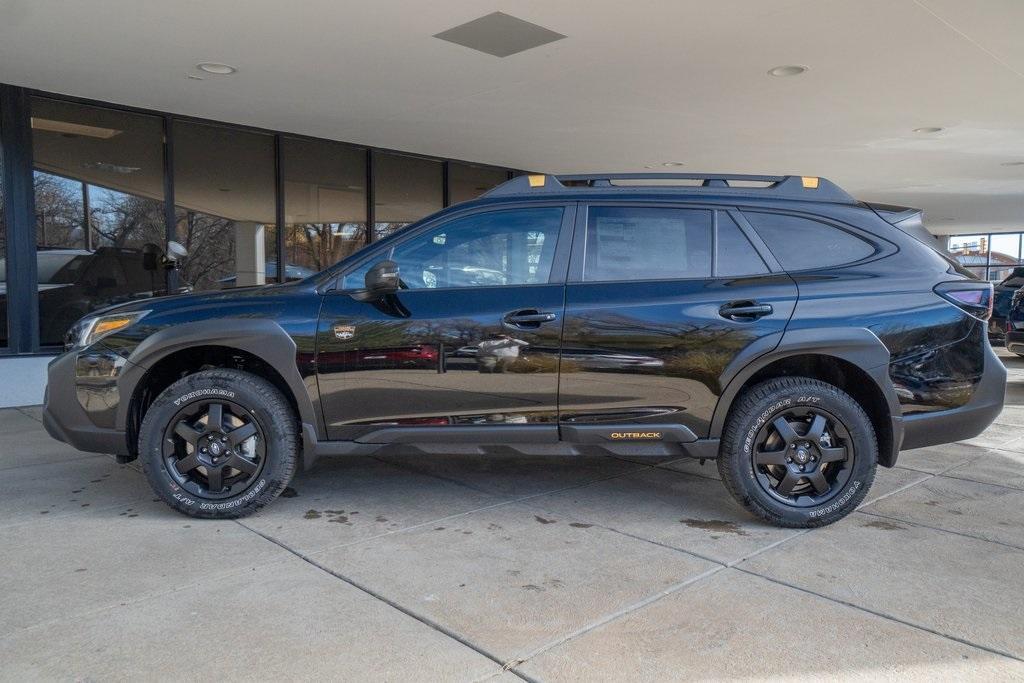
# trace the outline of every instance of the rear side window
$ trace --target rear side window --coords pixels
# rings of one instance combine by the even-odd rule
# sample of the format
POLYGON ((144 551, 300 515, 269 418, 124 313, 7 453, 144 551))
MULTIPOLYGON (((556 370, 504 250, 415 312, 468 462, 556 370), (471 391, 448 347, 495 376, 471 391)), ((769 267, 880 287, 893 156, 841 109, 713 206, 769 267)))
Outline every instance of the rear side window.
POLYGON ((847 231, 815 220, 783 214, 744 212, 744 216, 750 221, 775 257, 786 270, 803 270, 821 268, 854 262, 872 256, 876 251, 873 245, 847 231))
POLYGON ((722 277, 734 277, 764 274, 769 272, 768 267, 732 217, 727 212, 719 211, 717 215, 717 265, 715 275, 722 277))
POLYGON ((692 209, 590 206, 588 213, 583 275, 583 281, 648 280, 706 278, 711 276, 711 242, 712 220, 710 211, 692 209))

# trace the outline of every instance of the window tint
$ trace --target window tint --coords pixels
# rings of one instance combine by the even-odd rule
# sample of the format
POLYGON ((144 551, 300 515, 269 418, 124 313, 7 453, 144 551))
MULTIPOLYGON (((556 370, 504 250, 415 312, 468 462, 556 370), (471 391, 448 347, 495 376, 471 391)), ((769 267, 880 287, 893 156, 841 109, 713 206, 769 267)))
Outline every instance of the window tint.
POLYGON ((852 234, 841 229, 813 220, 789 215, 764 213, 744 212, 775 257, 786 270, 800 270, 825 267, 854 262, 873 255, 875 250, 871 244, 852 234))
POLYGON ((688 209, 591 206, 588 211, 583 280, 588 281, 678 279, 710 277, 711 273, 711 211, 688 209))
MULTIPOLYGON (((398 263, 402 280, 411 289, 422 289, 519 285, 548 282, 563 212, 561 206, 529 209, 500 211, 471 215, 439 225, 399 244, 391 250, 390 258, 398 263)), ((387 257, 381 255, 345 276, 344 289, 358 289, 364 286, 365 273, 375 263, 387 257)))
POLYGON ((761 257, 733 219, 728 213, 719 210, 717 221, 717 263, 716 276, 735 276, 754 275, 768 273, 769 270, 761 257))

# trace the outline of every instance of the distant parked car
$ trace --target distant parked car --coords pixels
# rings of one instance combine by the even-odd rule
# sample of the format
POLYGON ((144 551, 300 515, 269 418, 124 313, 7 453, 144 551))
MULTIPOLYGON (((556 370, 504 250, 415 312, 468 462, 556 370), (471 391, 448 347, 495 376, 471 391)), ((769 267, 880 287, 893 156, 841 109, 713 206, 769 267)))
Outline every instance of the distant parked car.
POLYGON ((1007 316, 1006 324, 1005 342, 1007 349, 1019 356, 1024 357, 1024 288, 1018 288, 1013 295, 1007 316))
MULTIPOLYGON (((40 334, 43 344, 50 345, 60 344, 66 331, 80 318, 98 308, 166 294, 164 272, 160 267, 161 250, 153 244, 151 248, 101 247, 93 250, 40 247, 37 252, 40 334)), ((6 311, 6 259, 0 258, 0 320, 4 319, 6 311)))
POLYGON ((1009 330, 1008 317, 1013 297, 1024 285, 1024 266, 1015 268, 1003 281, 994 286, 993 314, 988 323, 989 340, 994 345, 1003 345, 1006 341, 1006 334, 1009 330))

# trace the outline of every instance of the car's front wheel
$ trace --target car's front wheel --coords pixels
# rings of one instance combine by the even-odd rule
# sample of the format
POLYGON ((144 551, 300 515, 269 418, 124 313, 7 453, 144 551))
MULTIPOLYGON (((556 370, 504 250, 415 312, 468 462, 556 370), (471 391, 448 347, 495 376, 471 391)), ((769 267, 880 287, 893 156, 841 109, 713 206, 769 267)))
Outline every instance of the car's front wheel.
POLYGON ((190 516, 206 518, 233 518, 247 515, 270 503, 284 490, 294 473, 298 457, 299 441, 296 419, 286 399, 274 385, 259 376, 235 369, 210 369, 186 376, 163 391, 148 409, 140 429, 139 452, 143 469, 153 489, 168 505, 190 516))
POLYGON ((802 528, 821 526, 835 521, 850 513, 862 502, 873 480, 877 464, 878 449, 873 425, 861 406, 850 396, 835 386, 811 378, 780 377, 753 386, 738 397, 731 411, 721 442, 718 467, 724 483, 734 498, 753 514, 775 525, 802 528))

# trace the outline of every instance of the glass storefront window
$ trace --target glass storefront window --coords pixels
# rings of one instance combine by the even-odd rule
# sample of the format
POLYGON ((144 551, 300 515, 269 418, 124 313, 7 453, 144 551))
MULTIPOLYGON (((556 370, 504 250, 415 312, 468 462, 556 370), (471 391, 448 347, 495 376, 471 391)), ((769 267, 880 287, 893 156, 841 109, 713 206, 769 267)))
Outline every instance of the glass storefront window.
POLYGON ((41 346, 60 345, 69 326, 82 316, 103 306, 164 293, 166 280, 158 262, 166 241, 163 212, 163 131, 160 118, 36 97, 32 99, 32 124, 40 335, 41 346))
POLYGON ((173 126, 174 142, 174 177, 177 239, 190 253, 179 267, 181 285, 197 290, 222 289, 237 286, 259 285, 276 279, 274 150, 272 136, 213 125, 176 121, 173 126))
POLYGON ((449 163, 448 182, 449 202, 454 204, 475 199, 485 192, 502 183, 508 179, 508 171, 504 169, 499 169, 456 162, 449 163))
POLYGON ((443 180, 442 165, 439 161, 390 153, 374 153, 374 239, 380 239, 409 224, 443 208, 443 180))
POLYGON ((342 144, 291 138, 283 138, 281 147, 284 193, 286 274, 289 279, 305 277, 321 270, 348 256, 366 243, 366 149, 342 144))
POLYGON ((60 346, 67 329, 80 317, 110 305, 163 294, 275 283, 281 258, 286 279, 299 279, 330 266, 367 244, 440 210, 444 204, 469 201, 509 178, 509 170, 459 161, 445 161, 398 152, 379 151, 339 142, 256 131, 219 123, 180 119, 171 115, 124 110, 117 105, 66 101, 60 95, 32 94, 15 88, 19 95, 10 120, 30 122, 31 137, 18 152, 31 153, 34 203, 11 215, 10 188, 0 187, 0 352, 12 344, 27 352, 60 346), (36 258, 38 286, 8 302, 7 280, 8 264, 36 258), (7 312, 32 307, 37 296, 39 344, 19 322, 16 339, 9 336, 7 312), (180 241, 190 254, 179 263, 177 274, 169 277, 162 261, 169 238, 180 241), (35 251, 30 243, 12 253, 8 238, 14 228, 36 233, 35 251), (173 208, 164 186, 174 187, 173 208), (275 161, 282 175, 275 177, 275 161), (275 159, 275 141, 281 156, 275 159))
POLYGON ((980 278, 998 283, 1010 276, 1014 268, 1024 264, 1022 248, 1022 232, 962 235, 953 235, 948 237, 947 250, 950 255, 980 278))
POLYGON ((1021 236, 1019 232, 1010 234, 991 234, 990 239, 990 246, 988 279, 997 282, 1006 278, 1016 266, 1021 264, 1021 236))

